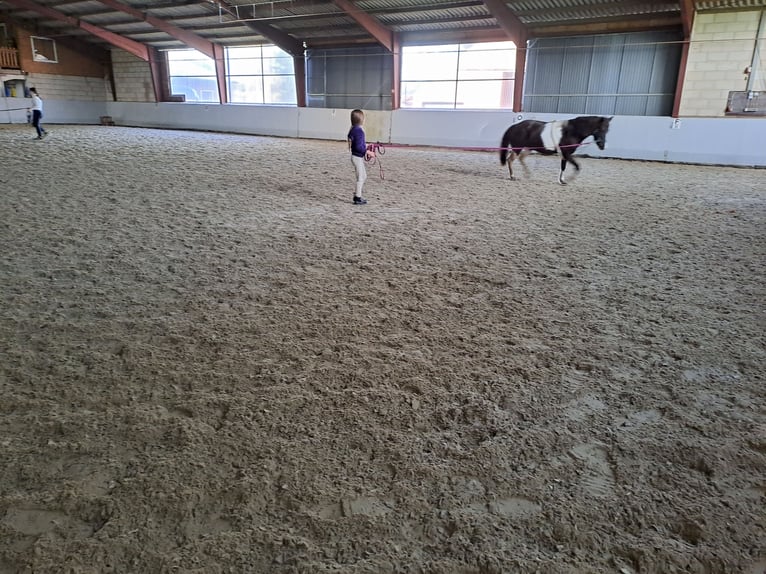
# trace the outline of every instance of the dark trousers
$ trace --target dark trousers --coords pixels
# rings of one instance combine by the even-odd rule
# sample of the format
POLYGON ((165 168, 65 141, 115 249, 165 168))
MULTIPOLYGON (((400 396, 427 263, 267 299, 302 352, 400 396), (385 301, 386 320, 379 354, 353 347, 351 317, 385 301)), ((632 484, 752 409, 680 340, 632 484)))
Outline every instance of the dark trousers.
POLYGON ((42 135, 45 131, 41 124, 42 114, 41 110, 32 110, 32 124, 35 128, 39 137, 42 137, 42 135))

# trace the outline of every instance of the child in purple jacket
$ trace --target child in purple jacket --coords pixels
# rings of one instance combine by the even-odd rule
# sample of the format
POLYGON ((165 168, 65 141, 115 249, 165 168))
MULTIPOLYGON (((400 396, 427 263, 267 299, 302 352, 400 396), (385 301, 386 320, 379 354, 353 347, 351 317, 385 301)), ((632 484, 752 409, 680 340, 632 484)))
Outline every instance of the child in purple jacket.
POLYGON ((364 205, 368 201, 362 197, 363 187, 367 177, 365 161, 375 157, 374 151, 367 149, 365 133, 362 127, 364 120, 364 111, 355 108, 351 113, 351 128, 348 134, 349 147, 351 151, 351 160, 354 167, 356 179, 356 186, 355 193, 353 197, 353 203, 357 205, 364 205))

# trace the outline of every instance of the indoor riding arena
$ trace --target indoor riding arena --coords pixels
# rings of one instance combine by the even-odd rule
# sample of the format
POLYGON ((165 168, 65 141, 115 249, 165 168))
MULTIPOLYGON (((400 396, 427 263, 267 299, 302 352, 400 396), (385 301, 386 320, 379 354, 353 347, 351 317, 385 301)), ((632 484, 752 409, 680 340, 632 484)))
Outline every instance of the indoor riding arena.
POLYGON ((763 509, 766 432, 764 400, 764 272, 766 205, 763 170, 584 158, 580 175, 568 187, 557 184, 558 159, 530 155, 528 176, 511 182, 494 153, 392 148, 368 169, 367 206, 354 206, 347 143, 161 130, 59 126, 45 142, 29 141, 27 128, 0 128, 2 171, 2 421, 3 546, 29 572, 493 572, 762 572, 764 565, 763 509))

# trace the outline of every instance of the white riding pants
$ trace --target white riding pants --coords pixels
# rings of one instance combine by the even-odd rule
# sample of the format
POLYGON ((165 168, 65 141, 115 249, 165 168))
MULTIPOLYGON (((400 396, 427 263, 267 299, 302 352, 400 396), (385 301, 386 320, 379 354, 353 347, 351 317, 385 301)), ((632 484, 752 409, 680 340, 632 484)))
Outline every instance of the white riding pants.
POLYGON ((356 182, 355 197, 362 197, 363 186, 367 178, 367 175, 364 158, 352 155, 351 160, 355 170, 356 182))

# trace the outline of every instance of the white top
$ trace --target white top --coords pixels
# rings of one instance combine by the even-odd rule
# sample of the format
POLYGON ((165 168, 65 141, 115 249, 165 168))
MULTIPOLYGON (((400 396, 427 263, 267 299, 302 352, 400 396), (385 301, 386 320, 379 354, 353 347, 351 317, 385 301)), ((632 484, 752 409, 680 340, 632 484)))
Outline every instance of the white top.
POLYGON ((31 111, 38 110, 42 113, 43 109, 43 102, 41 98, 37 95, 35 94, 31 94, 32 102, 32 104, 31 111))

